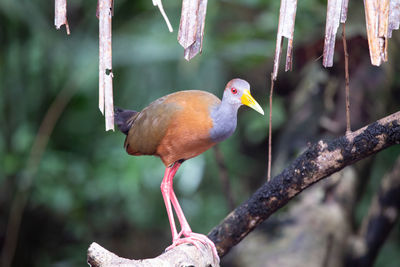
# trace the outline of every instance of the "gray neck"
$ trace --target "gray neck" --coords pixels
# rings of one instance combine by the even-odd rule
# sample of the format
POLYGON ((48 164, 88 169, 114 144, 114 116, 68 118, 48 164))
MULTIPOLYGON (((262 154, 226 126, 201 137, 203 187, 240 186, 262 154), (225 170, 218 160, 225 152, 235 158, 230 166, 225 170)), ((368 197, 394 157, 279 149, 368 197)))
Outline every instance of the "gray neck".
POLYGON ((213 121, 213 126, 210 131, 210 137, 213 142, 220 142, 232 135, 236 128, 237 122, 237 112, 240 105, 233 105, 227 102, 222 101, 221 104, 215 107, 211 111, 211 117, 213 121))

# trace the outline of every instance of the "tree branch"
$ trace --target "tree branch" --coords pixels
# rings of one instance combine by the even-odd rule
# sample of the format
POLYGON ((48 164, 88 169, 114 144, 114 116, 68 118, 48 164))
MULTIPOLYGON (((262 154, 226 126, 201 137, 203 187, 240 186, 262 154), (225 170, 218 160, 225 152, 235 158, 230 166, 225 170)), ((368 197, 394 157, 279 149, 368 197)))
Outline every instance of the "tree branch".
POLYGON ((250 232, 277 210, 282 207, 291 199, 308 187, 320 180, 342 169, 347 166, 378 152, 392 145, 400 143, 400 111, 356 131, 330 141, 321 141, 312 145, 289 166, 278 175, 258 189, 248 200, 233 211, 217 226, 210 232, 208 236, 216 245, 220 257, 222 257, 234 246, 238 243, 250 232))
POLYGON ((231 262, 235 266, 253 266, 274 267, 278 266, 291 267, 310 266, 327 267, 335 267, 342 266, 344 256, 347 252, 347 240, 351 233, 351 225, 350 210, 356 201, 355 193, 358 181, 357 174, 353 166, 349 166, 303 192, 289 208, 263 223, 236 246, 226 257, 228 266, 231 262))

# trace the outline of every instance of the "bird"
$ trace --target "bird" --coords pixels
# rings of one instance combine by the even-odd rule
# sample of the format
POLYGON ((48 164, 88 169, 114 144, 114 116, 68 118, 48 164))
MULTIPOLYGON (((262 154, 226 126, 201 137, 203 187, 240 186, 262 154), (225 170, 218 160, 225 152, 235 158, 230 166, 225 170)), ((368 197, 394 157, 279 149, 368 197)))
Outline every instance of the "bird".
POLYGON ((240 106, 245 105, 264 115, 263 110, 250 93, 250 84, 243 79, 235 78, 227 83, 224 90, 222 100, 213 94, 206 91, 196 90, 179 91, 169 94, 154 101, 141 111, 127 110, 116 107, 114 112, 115 122, 119 130, 126 135, 124 146, 127 153, 134 156, 147 155, 153 155, 159 157, 166 167, 163 179, 160 186, 168 217, 172 234, 172 243, 167 250, 184 243, 190 243, 198 247, 196 241, 211 247, 214 255, 219 261, 218 254, 214 243, 206 236, 192 231, 175 194, 173 188, 173 178, 183 162, 197 156, 232 135, 237 125, 237 113, 240 106), (180 232, 178 232, 174 218, 173 209, 175 210, 180 226, 180 232))

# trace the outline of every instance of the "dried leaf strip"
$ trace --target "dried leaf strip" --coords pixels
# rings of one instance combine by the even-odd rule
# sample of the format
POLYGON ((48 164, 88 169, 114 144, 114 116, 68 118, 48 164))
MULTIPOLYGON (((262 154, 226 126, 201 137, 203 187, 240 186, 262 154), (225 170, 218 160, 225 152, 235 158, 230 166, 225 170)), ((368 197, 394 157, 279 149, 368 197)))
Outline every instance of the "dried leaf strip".
POLYGON ((273 80, 276 80, 278 71, 281 52, 283 40, 282 37, 288 38, 287 58, 286 59, 285 71, 289 71, 292 67, 292 57, 293 37, 295 21, 297 5, 297 0, 281 0, 280 12, 278 29, 277 34, 276 47, 274 61, 274 66, 272 76, 273 80))
POLYGON ((178 41, 184 49, 184 58, 189 61, 191 59, 202 51, 202 46, 204 34, 205 21, 207 5, 207 0, 183 0, 182 4, 182 8, 180 24, 178 35, 178 41))
POLYGON ((54 22, 56 29, 61 29, 59 28, 63 25, 65 25, 67 34, 70 35, 70 31, 67 19, 67 14, 66 16, 67 10, 67 1, 65 0, 55 0, 55 22, 54 22))
POLYGON ((113 1, 111 0, 99 0, 98 4, 99 16, 99 108, 101 112, 105 115, 106 130, 114 130, 114 122, 113 99, 113 85, 112 80, 113 76, 112 67, 112 31, 111 33, 112 26, 111 22, 113 1))

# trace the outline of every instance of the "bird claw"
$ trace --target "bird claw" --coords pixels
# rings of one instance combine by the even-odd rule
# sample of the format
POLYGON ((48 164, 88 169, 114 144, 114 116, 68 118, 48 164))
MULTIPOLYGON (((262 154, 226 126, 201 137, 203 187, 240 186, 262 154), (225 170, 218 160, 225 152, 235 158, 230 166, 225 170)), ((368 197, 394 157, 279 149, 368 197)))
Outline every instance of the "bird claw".
POLYGON ((188 243, 193 245, 198 249, 200 249, 198 242, 205 246, 210 246, 212 250, 214 258, 219 262, 220 262, 219 256, 214 243, 206 236, 205 235, 191 232, 189 233, 185 233, 181 231, 170 246, 166 248, 166 252, 167 251, 173 248, 182 244, 188 243), (186 237, 180 238, 182 234, 186 237))

